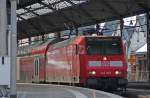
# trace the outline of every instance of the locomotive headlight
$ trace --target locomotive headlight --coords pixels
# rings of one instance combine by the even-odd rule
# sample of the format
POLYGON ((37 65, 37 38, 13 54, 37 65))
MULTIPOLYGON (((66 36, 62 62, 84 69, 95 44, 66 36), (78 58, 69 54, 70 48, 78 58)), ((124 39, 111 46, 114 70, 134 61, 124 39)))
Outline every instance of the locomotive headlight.
POLYGON ((119 73, 119 71, 115 71, 115 74, 118 75, 119 73))
POLYGON ((95 75, 96 73, 96 71, 90 71, 89 74, 95 75))
POLYGON ((94 71, 92 71, 92 74, 95 75, 97 73, 94 71))

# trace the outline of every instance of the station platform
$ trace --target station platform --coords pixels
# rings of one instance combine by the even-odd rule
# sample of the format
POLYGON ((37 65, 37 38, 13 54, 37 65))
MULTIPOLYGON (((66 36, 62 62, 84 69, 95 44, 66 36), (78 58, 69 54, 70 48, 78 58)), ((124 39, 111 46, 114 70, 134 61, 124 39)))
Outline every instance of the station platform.
POLYGON ((17 85, 17 98, 123 98, 123 97, 113 94, 101 91, 89 89, 87 88, 76 87, 60 85, 43 84, 28 84, 20 83, 18 84, 17 85))

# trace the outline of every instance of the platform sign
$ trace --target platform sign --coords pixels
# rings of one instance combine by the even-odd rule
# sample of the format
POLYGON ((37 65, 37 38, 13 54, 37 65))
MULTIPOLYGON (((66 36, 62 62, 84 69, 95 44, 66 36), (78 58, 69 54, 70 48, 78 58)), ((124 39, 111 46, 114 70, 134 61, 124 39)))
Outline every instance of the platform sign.
POLYGON ((136 56, 134 55, 130 55, 130 59, 129 57, 128 61, 131 65, 135 65, 137 60, 136 56))

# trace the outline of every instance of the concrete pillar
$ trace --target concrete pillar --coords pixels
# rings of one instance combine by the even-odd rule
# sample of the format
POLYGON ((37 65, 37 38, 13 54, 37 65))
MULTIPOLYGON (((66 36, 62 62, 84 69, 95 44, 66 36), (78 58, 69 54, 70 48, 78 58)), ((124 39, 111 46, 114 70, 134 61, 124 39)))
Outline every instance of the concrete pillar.
POLYGON ((0 56, 8 55, 7 54, 7 47, 6 46, 7 44, 6 41, 7 43, 6 39, 7 41, 6 36, 7 25, 7 21, 6 12, 7 12, 6 7, 6 0, 0 0, 0 56))
POLYGON ((16 16, 17 18, 16 14, 17 4, 16 0, 10 0, 11 4, 11 54, 10 52, 11 56, 11 76, 10 85, 11 83, 10 88, 10 98, 16 98, 16 60, 17 46, 17 23, 16 16))

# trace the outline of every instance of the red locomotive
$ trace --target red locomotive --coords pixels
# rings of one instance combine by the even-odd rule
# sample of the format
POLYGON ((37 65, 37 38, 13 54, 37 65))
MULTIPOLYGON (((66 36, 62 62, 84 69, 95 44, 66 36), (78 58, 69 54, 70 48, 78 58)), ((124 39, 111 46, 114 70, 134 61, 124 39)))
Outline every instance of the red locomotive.
MULTIPOLYGON (((125 53, 125 48, 123 43, 121 39, 121 37, 115 37, 93 36, 79 36, 77 37, 71 38, 60 42, 54 43, 51 41, 40 45, 30 49, 30 51, 29 51, 23 55, 18 56, 18 62, 20 70, 20 80, 22 81, 33 82, 42 82, 59 83, 63 83, 78 84, 83 85, 94 86, 102 88, 111 88, 115 89, 119 87, 123 88, 126 87, 127 83, 127 65, 125 53)), ((22 49, 18 50, 21 51, 22 49)))

